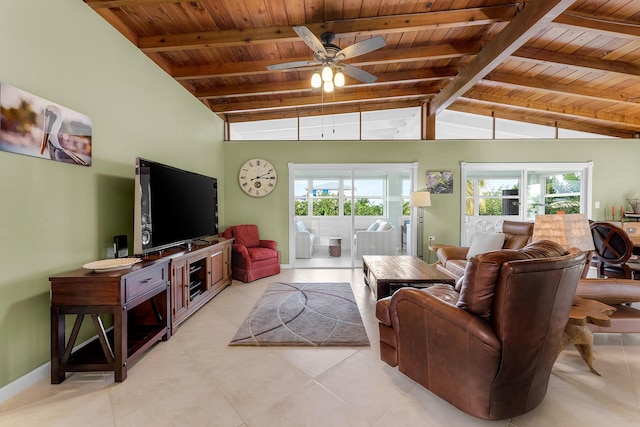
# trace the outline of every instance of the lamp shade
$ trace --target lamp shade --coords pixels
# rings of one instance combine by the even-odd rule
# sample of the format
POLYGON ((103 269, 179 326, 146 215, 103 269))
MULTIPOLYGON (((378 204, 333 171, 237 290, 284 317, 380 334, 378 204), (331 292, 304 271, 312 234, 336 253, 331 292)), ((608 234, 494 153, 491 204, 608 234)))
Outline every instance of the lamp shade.
POLYGON ((311 79, 311 86, 314 88, 320 88, 322 85, 322 81, 321 76, 319 72, 314 72, 311 79))
POLYGON ((541 240, 551 240, 561 245, 566 249, 573 247, 578 248, 583 251, 591 251, 595 249, 588 219, 585 214, 553 214, 551 215, 536 215, 532 237, 532 241, 541 240))
POLYGON ((416 207, 426 207, 431 206, 430 192, 424 191, 418 191, 416 192, 412 192, 410 198, 411 196, 410 202, 411 206, 416 207))
POLYGON ((326 65, 322 68, 322 72, 321 74, 323 82, 327 82, 332 81, 333 77, 333 71, 331 67, 327 65, 326 65))

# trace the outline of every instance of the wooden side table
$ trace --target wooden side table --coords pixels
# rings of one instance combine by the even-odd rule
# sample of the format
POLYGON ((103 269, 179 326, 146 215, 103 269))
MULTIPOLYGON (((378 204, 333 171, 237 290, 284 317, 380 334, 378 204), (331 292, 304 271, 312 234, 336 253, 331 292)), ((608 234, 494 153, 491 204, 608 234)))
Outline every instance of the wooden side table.
POLYGON ((328 236, 329 242, 329 255, 332 257, 340 257, 341 255, 341 243, 342 237, 340 236, 328 236))
POLYGON ((615 308, 597 301, 575 297, 569 314, 569 318, 564 330, 556 357, 570 344, 573 344, 580 354, 592 373, 600 376, 593 366, 593 335, 587 326, 589 323, 607 328, 611 324, 609 316, 615 312, 615 308))
POLYGON ((170 339, 170 308, 168 270, 168 258, 156 261, 143 261, 128 269, 100 272, 81 269, 50 277, 51 287, 51 384, 58 384, 64 381, 67 372, 113 371, 116 383, 126 380, 128 366, 158 341, 170 339), (97 338, 81 348, 73 351, 85 316, 90 318, 97 332, 97 338), (113 316, 113 331, 106 332, 100 315, 113 316), (67 315, 75 315, 75 322, 67 340, 65 323, 67 315))

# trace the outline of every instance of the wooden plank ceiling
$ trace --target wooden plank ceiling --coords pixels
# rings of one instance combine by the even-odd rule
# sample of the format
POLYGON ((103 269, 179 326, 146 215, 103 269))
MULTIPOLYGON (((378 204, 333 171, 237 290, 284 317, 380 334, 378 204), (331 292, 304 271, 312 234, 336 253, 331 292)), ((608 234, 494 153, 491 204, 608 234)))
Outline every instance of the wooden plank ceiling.
POLYGON ((220 117, 229 122, 246 121, 415 106, 423 106, 428 119, 444 109, 448 109, 619 137, 634 138, 640 134, 640 1, 636 0, 209 0, 84 0, 88 5, 220 117), (309 86, 314 66, 283 70, 267 70, 267 66, 287 62, 312 60, 313 52, 291 28, 296 25, 304 25, 318 37, 326 30, 337 34, 333 43, 343 48, 375 36, 383 36, 386 47, 344 61, 378 77, 369 85, 347 76, 346 85, 327 95, 309 86))

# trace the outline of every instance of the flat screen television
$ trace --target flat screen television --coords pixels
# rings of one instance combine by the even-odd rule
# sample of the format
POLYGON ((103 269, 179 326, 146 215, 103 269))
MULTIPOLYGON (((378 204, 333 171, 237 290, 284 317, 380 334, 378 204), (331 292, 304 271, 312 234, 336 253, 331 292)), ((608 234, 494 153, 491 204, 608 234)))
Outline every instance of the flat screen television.
POLYGON ((217 182, 215 178, 184 170, 142 158, 136 158, 134 216, 134 254, 144 255, 218 234, 218 215, 217 182))

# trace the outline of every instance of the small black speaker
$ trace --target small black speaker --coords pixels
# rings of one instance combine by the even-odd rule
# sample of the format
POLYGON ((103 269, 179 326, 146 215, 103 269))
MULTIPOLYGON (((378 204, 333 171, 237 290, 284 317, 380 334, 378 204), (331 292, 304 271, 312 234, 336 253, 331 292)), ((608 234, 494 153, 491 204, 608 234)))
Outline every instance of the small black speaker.
POLYGON ((116 258, 124 258, 128 256, 128 244, 126 235, 118 235, 114 237, 114 254, 116 258))

